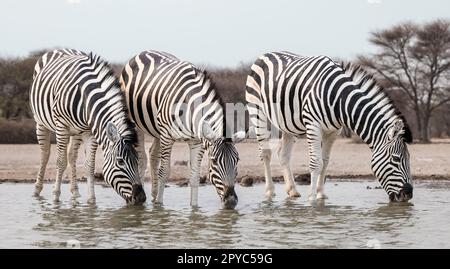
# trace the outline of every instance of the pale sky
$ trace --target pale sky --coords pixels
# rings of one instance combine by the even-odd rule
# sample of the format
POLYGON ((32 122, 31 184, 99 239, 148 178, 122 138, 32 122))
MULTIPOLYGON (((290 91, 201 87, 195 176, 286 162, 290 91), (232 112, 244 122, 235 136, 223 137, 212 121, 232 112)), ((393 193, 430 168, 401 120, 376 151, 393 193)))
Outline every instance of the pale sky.
POLYGON ((242 62, 251 62, 262 53, 278 50, 287 50, 304 55, 312 55, 321 54, 350 60, 358 54, 373 51, 367 40, 371 31, 388 27, 396 23, 405 21, 424 22, 439 18, 450 18, 450 0, 342 0, 338 1, 326 0, 292 1, 282 0, 123 0, 0 0, 0 56, 25 56, 31 51, 44 48, 67 47, 98 53, 108 61, 123 63, 141 51, 148 49, 162 50, 173 54, 182 59, 198 64, 232 67, 242 62))

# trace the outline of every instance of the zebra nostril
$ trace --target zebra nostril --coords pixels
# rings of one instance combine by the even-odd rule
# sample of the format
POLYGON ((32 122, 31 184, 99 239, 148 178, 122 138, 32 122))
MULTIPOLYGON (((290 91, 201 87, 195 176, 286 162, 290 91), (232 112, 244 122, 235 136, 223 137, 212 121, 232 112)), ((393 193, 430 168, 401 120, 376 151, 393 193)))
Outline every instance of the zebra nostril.
POLYGON ((409 183, 405 183, 402 189, 402 191, 405 195, 412 196, 413 190, 413 186, 409 183))
POLYGON ((223 203, 223 208, 226 209, 234 209, 236 206, 238 202, 238 199, 236 195, 235 194, 224 198, 223 203))
POLYGON ((134 184, 132 188, 132 203, 135 204, 141 204, 145 202, 146 200, 146 195, 142 185, 138 184, 134 184))
POLYGON ((228 198, 224 200, 223 204, 223 208, 226 209, 234 209, 236 207, 237 203, 237 199, 233 197, 229 198, 228 198))
POLYGON ((234 209, 236 206, 238 202, 238 198, 234 190, 234 186, 230 187, 226 187, 225 189, 223 201, 223 205, 224 209, 234 209))

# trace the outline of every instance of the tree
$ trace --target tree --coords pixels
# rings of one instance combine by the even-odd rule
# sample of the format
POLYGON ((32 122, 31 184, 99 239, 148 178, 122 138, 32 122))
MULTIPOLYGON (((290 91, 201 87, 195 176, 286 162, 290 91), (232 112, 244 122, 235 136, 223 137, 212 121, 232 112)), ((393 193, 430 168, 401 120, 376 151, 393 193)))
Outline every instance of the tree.
POLYGON ((30 118, 32 117, 29 105, 29 91, 32 83, 35 64, 41 55, 45 53, 48 50, 40 50, 30 53, 30 57, 18 58, 12 58, 0 59, 0 118, 11 119, 17 119, 30 118))
POLYGON ((28 98, 29 89, 31 85, 34 65, 35 61, 30 58, 24 59, 8 59, 0 61, 0 117, 8 119, 13 119, 30 118, 31 114, 29 109, 28 98))
POLYGON ((426 143, 430 141, 429 136, 430 119, 437 109, 450 102, 450 20, 437 20, 432 22, 421 25, 410 23, 402 23, 389 29, 373 32, 369 40, 374 45, 378 47, 378 51, 368 56, 359 56, 358 59, 360 63, 374 72, 388 91, 392 91, 403 96, 402 101, 415 112, 420 141, 426 143))

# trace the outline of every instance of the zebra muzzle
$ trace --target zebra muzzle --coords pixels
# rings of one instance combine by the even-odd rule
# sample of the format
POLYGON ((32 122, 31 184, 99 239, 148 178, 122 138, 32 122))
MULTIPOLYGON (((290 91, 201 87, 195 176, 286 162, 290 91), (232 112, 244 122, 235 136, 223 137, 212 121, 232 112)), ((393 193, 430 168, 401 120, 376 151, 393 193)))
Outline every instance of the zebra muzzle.
POLYGON ((390 201, 393 202, 405 202, 413 198, 413 187, 411 184, 407 183, 405 183, 401 190, 400 190, 398 194, 392 193, 389 196, 390 201))
POLYGON ((226 187, 225 189, 224 196, 222 200, 222 204, 224 209, 234 209, 236 206, 238 202, 238 198, 235 192, 234 187, 234 186, 232 187, 226 187))
POLYGON ((146 195, 144 190, 141 184, 134 184, 132 187, 132 195, 131 199, 130 204, 137 205, 143 204, 146 200, 146 195))

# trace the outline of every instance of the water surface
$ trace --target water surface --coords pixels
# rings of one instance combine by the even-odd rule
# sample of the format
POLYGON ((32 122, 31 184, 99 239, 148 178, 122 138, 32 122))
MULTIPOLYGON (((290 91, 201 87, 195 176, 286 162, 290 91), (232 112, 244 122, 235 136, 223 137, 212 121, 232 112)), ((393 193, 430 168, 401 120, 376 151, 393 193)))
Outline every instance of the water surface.
MULTIPOLYGON (((237 187, 239 202, 236 210, 222 210, 216 193, 212 185, 201 186, 199 192, 199 208, 194 210, 189 205, 189 188, 172 185, 165 190, 165 206, 153 206, 150 201, 140 207, 128 207, 112 189, 101 185, 96 186, 97 202, 95 206, 87 204, 86 185, 80 184, 81 197, 75 201, 70 198, 69 184, 63 184, 61 202, 53 203, 51 193, 52 185, 46 184, 41 198, 32 197, 33 184, 0 183, 0 248, 65 248, 69 240, 78 240, 82 248, 368 248, 450 248, 450 184, 446 182, 421 182, 415 184, 414 198, 410 203, 389 204, 385 190, 375 189, 379 184, 373 181, 359 182, 329 182, 325 185, 329 199, 322 203, 309 203, 305 197, 307 186, 297 186, 303 197, 296 199, 287 198, 283 184, 276 184, 276 197, 270 201, 264 197, 264 184, 257 184, 252 187, 237 187)), ((145 192, 150 193, 148 184, 145 192)))

